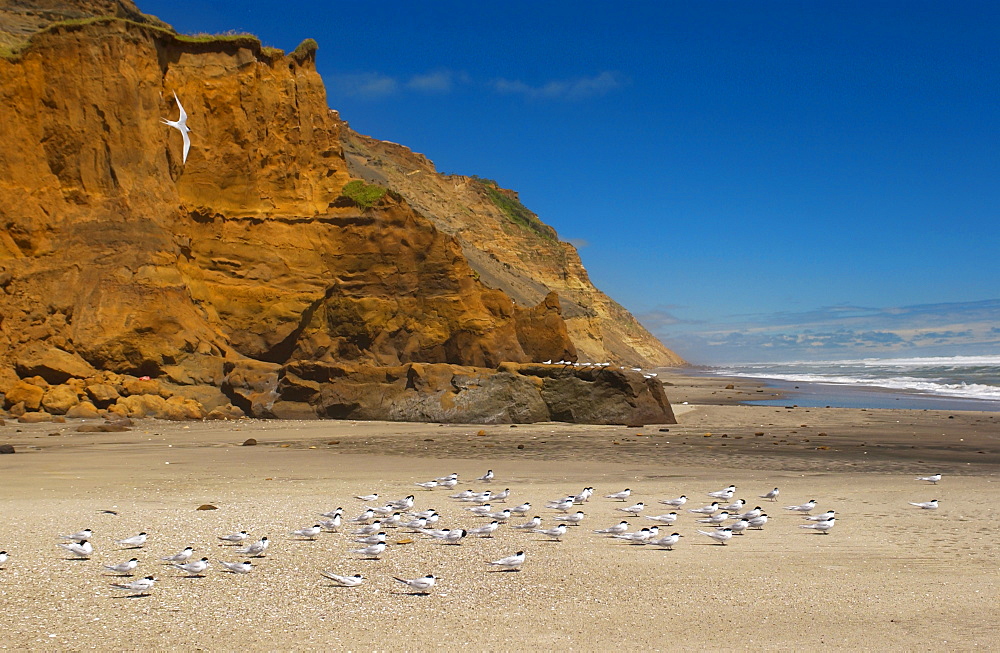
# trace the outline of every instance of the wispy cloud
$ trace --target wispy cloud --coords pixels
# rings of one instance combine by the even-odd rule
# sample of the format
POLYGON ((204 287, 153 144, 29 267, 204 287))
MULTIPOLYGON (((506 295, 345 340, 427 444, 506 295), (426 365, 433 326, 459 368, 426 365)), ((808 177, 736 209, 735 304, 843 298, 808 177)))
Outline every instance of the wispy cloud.
POLYGON ((467 75, 448 70, 440 70, 429 73, 412 76, 406 84, 406 88, 416 91, 434 93, 448 93, 452 91, 457 84, 468 83, 469 79, 467 75))
POLYGON ((675 315, 673 311, 684 307, 669 305, 667 306, 661 306, 649 311, 642 313, 638 313, 635 317, 648 329, 654 333, 665 328, 677 325, 693 325, 704 324, 704 321, 697 320, 683 319, 675 315))
POLYGON ((553 100, 579 100, 604 95, 625 85, 624 79, 616 72, 602 72, 593 76, 551 81, 537 85, 531 85, 519 80, 498 79, 490 81, 476 80, 465 72, 444 69, 440 69, 404 78, 373 72, 343 74, 330 76, 328 86, 332 93, 369 100, 379 100, 405 92, 446 95, 463 86, 508 95, 519 95, 530 99, 553 100))
POLYGON ((894 307, 831 306, 803 312, 780 312, 772 314, 733 316, 692 328, 683 320, 641 320, 666 342, 697 362, 773 361, 848 356, 883 356, 899 354, 942 355, 974 354, 995 351, 1000 345, 1000 330, 995 326, 1000 320, 1000 300, 985 300, 977 302, 947 303, 894 307))
POLYGON ((581 77, 572 79, 550 81, 540 85, 531 85, 519 80, 498 79, 493 81, 493 88, 498 92, 505 94, 517 94, 532 99, 578 100, 606 94, 623 86, 625 81, 617 73, 605 71, 591 77, 581 77))
POLYGON ((355 74, 344 74, 332 76, 327 83, 331 91, 340 93, 347 96, 365 99, 381 99, 395 94, 399 88, 399 83, 395 78, 375 73, 359 73, 355 74))

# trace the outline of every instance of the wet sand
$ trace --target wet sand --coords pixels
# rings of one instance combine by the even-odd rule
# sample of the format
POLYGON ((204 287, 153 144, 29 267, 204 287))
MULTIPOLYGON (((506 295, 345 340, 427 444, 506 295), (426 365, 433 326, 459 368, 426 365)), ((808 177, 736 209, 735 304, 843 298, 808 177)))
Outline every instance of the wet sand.
POLYGON ((8 629, 0 647, 41 649, 204 648, 421 650, 445 645, 525 651, 545 646, 585 651, 633 645, 656 650, 739 648, 797 649, 821 645, 838 649, 905 649, 997 647, 992 611, 1000 598, 1000 555, 995 540, 1000 453, 1000 415, 995 413, 738 406, 762 387, 738 381, 727 392, 725 379, 670 378, 667 390, 681 423, 633 428, 554 423, 502 426, 244 420, 220 423, 137 422, 129 433, 75 433, 78 422, 0 426, 0 444, 12 443, 19 453, 0 457, 2 526, 0 546, 12 556, 0 570, 0 597, 8 629), (379 561, 362 560, 345 534, 323 533, 316 542, 298 541, 287 533, 316 522, 318 513, 341 506, 353 517, 363 505, 352 496, 376 491, 390 499, 415 494, 417 508, 437 507, 444 527, 468 528, 483 524, 440 490, 424 491, 412 483, 455 472, 467 480, 495 469, 494 489, 512 488, 509 506, 528 500, 549 527, 559 519, 544 503, 592 484, 598 492, 583 508, 587 519, 560 542, 501 526, 494 537, 447 546, 390 530, 389 540, 413 539, 411 544, 392 544, 379 561), (696 516, 684 511, 673 528, 685 536, 673 551, 634 546, 591 533, 626 518, 636 529, 654 522, 626 517, 617 508, 644 500, 649 515, 670 511, 657 500, 686 493, 690 507, 711 502, 706 493, 732 484, 753 505, 762 505, 773 518, 763 531, 751 532, 722 547, 697 534, 696 516), (220 546, 215 536, 243 529, 273 541, 250 575, 223 574, 216 560, 240 560, 231 547, 220 546), (148 597, 122 598, 101 566, 133 557, 140 558, 139 575, 154 574, 159 582, 148 597), (802 519, 781 508, 816 498, 818 511, 837 510, 837 525, 829 536, 799 528, 802 519), (203 578, 189 578, 158 560, 189 545, 214 563, 203 578), (66 560, 56 536, 90 526, 94 531, 92 560, 66 560), (429 596, 413 596, 391 576, 416 577, 430 573, 441 578, 429 596), (524 549, 528 559, 521 573, 490 572, 484 562, 524 549), (368 577, 359 588, 340 589, 318 575, 320 568, 368 577), (143 549, 125 551, 113 541, 146 530, 151 536, 143 549), (601 498, 626 486, 634 491, 628 504, 601 498), (913 479, 938 470, 946 476, 937 487, 913 479), (776 485, 782 489, 777 505, 756 497, 776 485), (938 498, 938 511, 924 511, 907 504, 938 498), (258 446, 239 446, 251 436, 258 446))

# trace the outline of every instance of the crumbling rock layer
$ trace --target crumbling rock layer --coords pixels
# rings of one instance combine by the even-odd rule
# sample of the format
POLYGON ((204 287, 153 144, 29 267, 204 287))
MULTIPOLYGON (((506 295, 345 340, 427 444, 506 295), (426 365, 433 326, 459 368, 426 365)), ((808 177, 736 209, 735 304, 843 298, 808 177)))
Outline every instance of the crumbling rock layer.
POLYGON ((360 206, 342 193, 351 178, 341 145, 343 124, 330 109, 308 43, 287 56, 248 37, 195 40, 178 36, 159 24, 126 12, 126 16, 50 25, 15 55, 0 58, 0 228, 0 393, 11 414, 158 416, 173 419, 255 416, 502 422, 560 419, 597 422, 672 421, 662 387, 618 371, 589 377, 585 370, 565 365, 522 367, 536 360, 577 360, 559 296, 546 291, 527 303, 485 283, 467 261, 468 247, 441 230, 397 193, 387 193, 372 206, 360 206), (159 121, 178 116, 174 92, 187 110, 193 143, 187 162, 182 164, 180 134, 159 121))

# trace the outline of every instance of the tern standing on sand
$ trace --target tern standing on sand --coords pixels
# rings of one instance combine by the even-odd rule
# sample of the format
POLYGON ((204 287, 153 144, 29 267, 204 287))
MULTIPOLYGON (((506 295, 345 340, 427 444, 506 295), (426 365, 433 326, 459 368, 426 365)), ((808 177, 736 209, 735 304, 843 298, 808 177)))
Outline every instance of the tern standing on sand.
POLYGON ((186 159, 190 148, 190 139, 188 135, 190 131, 186 124, 187 118, 188 117, 175 92, 174 97, 179 110, 179 117, 177 121, 172 121, 161 118, 162 123, 175 128, 182 133, 183 144, 182 163, 186 163, 186 159))

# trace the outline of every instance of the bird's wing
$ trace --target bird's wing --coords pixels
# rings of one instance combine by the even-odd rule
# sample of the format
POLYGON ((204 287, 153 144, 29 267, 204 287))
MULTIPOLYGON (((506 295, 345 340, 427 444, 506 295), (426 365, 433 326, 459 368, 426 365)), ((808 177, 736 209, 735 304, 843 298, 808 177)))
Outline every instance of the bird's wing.
POLYGON ((187 115, 177 96, 176 92, 174 90, 174 96, 178 106, 179 110, 179 117, 178 122, 182 124, 186 122, 187 115))

